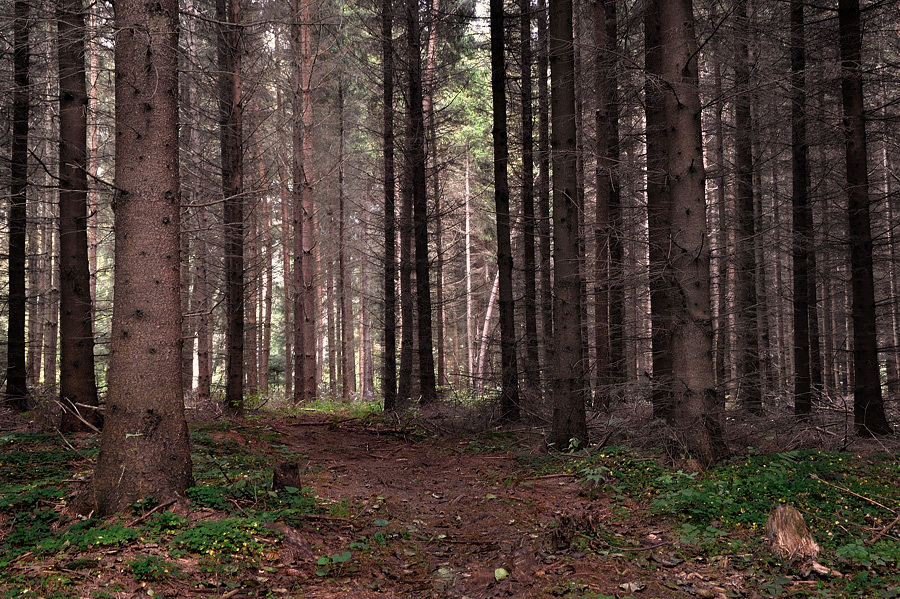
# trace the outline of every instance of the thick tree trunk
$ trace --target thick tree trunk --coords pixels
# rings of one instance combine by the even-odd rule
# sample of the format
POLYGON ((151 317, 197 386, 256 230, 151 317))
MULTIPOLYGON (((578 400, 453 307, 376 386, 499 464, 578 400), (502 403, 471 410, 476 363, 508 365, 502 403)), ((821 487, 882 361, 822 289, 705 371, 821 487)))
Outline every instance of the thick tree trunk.
POLYGON ((566 450, 574 443, 583 448, 588 442, 585 406, 584 352, 582 342, 582 279, 580 271, 580 239, 577 178, 574 63, 573 38, 573 0, 550 0, 549 51, 551 78, 554 91, 551 97, 553 185, 554 295, 553 373, 551 394, 553 410, 552 425, 547 441, 548 445, 558 450, 566 450))
POLYGON ((501 419, 506 420, 516 420, 519 416, 519 396, 514 313, 513 284, 513 265, 510 226, 510 209, 508 173, 509 152, 508 147, 506 86, 506 63, 505 58, 503 0, 490 0, 491 83, 493 110, 494 190, 497 236, 497 253, 499 284, 499 307, 501 346, 501 419))
POLYGON ((669 203, 662 218, 650 224, 656 228, 663 222, 668 228, 662 231, 651 231, 651 239, 662 240, 669 250, 663 263, 656 266, 661 286, 657 291, 669 310, 661 350, 671 357, 671 376, 665 381, 654 380, 656 385, 663 384, 661 405, 666 408, 665 414, 683 446, 704 466, 712 464, 726 455, 720 412, 723 406, 716 392, 713 367, 710 298, 709 247, 707 239, 703 157, 702 152, 696 41, 691 0, 655 0, 650 7, 660 25, 660 52, 651 64, 650 74, 657 77, 661 87, 662 117, 668 133, 658 162, 663 168, 667 183, 664 195, 669 203))
POLYGON ((164 0, 151 4, 133 0, 119 0, 116 5, 116 74, 115 277, 110 363, 104 428, 93 483, 83 499, 82 511, 102 516, 129 508, 133 503, 151 496, 161 503, 171 500, 184 501, 184 490, 193 484, 188 431, 184 415, 181 369, 181 321, 179 240, 180 200, 178 148, 177 2, 164 0))
POLYGON ((243 152, 241 70, 242 41, 240 0, 216 0, 216 11, 219 28, 217 54, 219 66, 219 122, 222 182, 224 201, 224 217, 226 352, 226 368, 225 409, 231 416, 243 416, 244 405, 244 270, 243 152))
POLYGON ((382 371, 381 381, 385 412, 397 409, 396 348, 396 275, 397 271, 395 234, 396 230, 394 138, 393 127, 393 85, 394 73, 393 62, 392 29, 393 15, 392 0, 381 0, 381 17, 383 93, 382 102, 383 106, 382 125, 383 150, 384 226, 384 271, 383 282, 384 304, 384 317, 382 371))
POLYGON ((28 410, 28 395, 26 365, 26 218, 28 174, 29 115, 30 111, 29 56, 30 3, 26 0, 17 0, 14 4, 15 17, 14 26, 14 78, 12 128, 12 148, 10 158, 9 256, 9 309, 7 339, 7 352, 6 395, 7 405, 20 412, 28 410))
POLYGON ((407 0, 406 14, 407 18, 407 43, 409 110, 407 125, 407 148, 413 211, 413 234, 415 250, 416 296, 420 404, 427 404, 437 400, 432 337, 432 306, 430 284, 430 263, 429 258, 425 123, 424 117, 421 56, 420 52, 421 36, 418 6, 416 0, 407 0))
POLYGON ((59 241, 60 247, 60 399, 65 408, 60 427, 63 432, 89 430, 90 426, 99 427, 102 420, 97 410, 98 400, 94 368, 92 311, 87 229, 87 97, 85 75, 85 20, 82 0, 66 0, 57 6, 60 113, 59 117, 60 139, 59 241))
POLYGON ((838 8, 842 70, 842 92, 846 153, 846 166, 849 200, 849 235, 851 262, 853 337, 854 393, 854 421, 858 435, 865 436, 890 434, 892 430, 885 415, 880 378, 876 329, 876 316, 868 181, 865 112, 862 84, 860 12, 859 0, 839 0, 838 8))
POLYGON ((541 346, 543 350, 541 361, 544 369, 543 380, 548 381, 552 378, 551 367, 553 356, 553 301, 552 276, 550 190, 551 186, 550 175, 550 98, 547 75, 549 66, 548 18, 546 0, 537 0, 537 9, 536 13, 537 29, 538 145, 538 176, 539 184, 537 189, 538 211, 538 226, 540 265, 540 299, 541 331, 544 342, 541 346))

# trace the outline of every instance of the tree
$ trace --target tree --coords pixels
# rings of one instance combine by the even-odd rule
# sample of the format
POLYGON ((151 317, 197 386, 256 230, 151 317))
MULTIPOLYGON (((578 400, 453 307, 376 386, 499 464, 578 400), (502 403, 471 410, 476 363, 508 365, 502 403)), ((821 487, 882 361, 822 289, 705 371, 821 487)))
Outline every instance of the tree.
POLYGON ((59 215, 60 272, 60 397, 65 408, 60 429, 66 432, 99 427, 101 420, 99 411, 90 408, 99 405, 94 369, 94 346, 87 229, 87 113, 88 105, 85 76, 85 11, 82 0, 62 0, 57 9, 60 113, 59 118, 60 168, 59 215))
POLYGON ((14 80, 12 126, 12 146, 10 160, 9 256, 9 307, 7 349, 6 399, 10 406, 19 412, 28 410, 28 396, 26 362, 26 233, 28 173, 29 117, 30 110, 29 54, 30 3, 26 0, 16 0, 14 7, 14 80))
POLYGON ((891 434, 892 430, 885 415, 878 359, 875 294, 874 286, 871 225, 869 200, 865 110, 862 83, 860 9, 858 0, 839 0, 838 9, 842 74, 841 83, 847 183, 849 200, 849 234, 851 274, 853 334, 854 400, 854 421, 858 435, 867 436, 891 434))
POLYGON ((554 298, 553 366, 551 397, 553 413, 551 429, 547 442, 549 446, 563 451, 573 442, 583 447, 588 441, 585 406, 584 352, 582 342, 582 280, 580 272, 580 245, 578 196, 576 166, 576 139, 573 28, 573 0, 551 0, 549 4, 549 50, 551 81, 552 160, 554 268, 553 294, 554 298))
POLYGON ((225 291, 226 325, 226 382, 225 405, 230 415, 239 416, 243 414, 244 346, 244 213, 243 150, 242 129, 243 113, 241 83, 241 56, 243 52, 241 34, 241 0, 216 0, 216 9, 218 25, 217 54, 219 66, 219 123, 222 181, 224 201, 225 291))
POLYGON ((490 0, 491 85, 492 95, 494 166, 494 194, 496 215, 498 275, 499 279, 499 309, 500 317, 502 385, 501 390, 501 418, 505 420, 516 420, 519 416, 519 397, 513 291, 513 264, 510 231, 510 197, 508 177, 509 150, 508 146, 506 84, 506 63, 505 58, 503 0, 490 0))
POLYGON ((813 231, 811 211, 809 205, 808 190, 809 184, 808 145, 806 133, 806 57, 804 25, 804 8, 802 0, 791 0, 790 6, 791 18, 791 94, 792 128, 791 152, 792 162, 793 293, 794 361, 794 413, 801 416, 808 415, 812 410, 812 395, 810 361, 810 288, 809 271, 810 243, 813 231))
POLYGON ((165 0, 150 4, 133 0, 120 0, 116 6, 116 73, 115 278, 111 349, 104 429, 92 487, 83 500, 85 510, 100 516, 116 512, 152 495, 159 503, 183 499, 185 489, 193 484, 188 432, 184 415, 181 358, 182 343, 180 286, 180 200, 178 146, 178 89, 177 60, 178 2, 165 0))
MULTIPOLYGON (((659 401, 681 444, 703 465, 710 465, 727 454, 720 418, 721 403, 716 392, 713 363, 710 297, 709 245, 707 240, 704 171, 701 136, 701 110, 698 87, 697 49, 691 0, 654 0, 647 9, 654 12, 647 20, 659 27, 658 52, 649 64, 649 74, 658 84, 661 118, 667 134, 655 150, 661 153, 653 158, 662 169, 666 184, 659 197, 666 203, 660 208, 648 205, 648 209, 661 211, 661 218, 650 221, 650 238, 668 249, 661 264, 656 264, 657 292, 668 311, 666 319, 653 321, 655 343, 660 332, 658 349, 671 357, 671 370, 657 374, 654 359, 654 382, 663 396, 659 401), (656 326, 667 327, 658 333, 656 326)), ((650 260, 661 258, 658 252, 650 260)))
POLYGON ((425 125, 423 99, 423 84, 421 58, 421 31, 417 0, 407 0, 406 14, 407 32, 408 106, 406 144, 413 213, 413 234, 415 254, 417 329, 420 403, 427 404, 437 399, 432 336, 432 312, 430 282, 430 262, 428 252, 428 222, 425 125))
POLYGON ((383 281, 384 303, 384 345, 382 369, 382 388, 385 412, 396 410, 397 391, 396 370, 396 258, 395 235, 396 227, 394 146, 393 123, 394 114, 393 105, 393 70, 392 25, 393 19, 392 0, 381 0, 381 50, 383 83, 382 100, 382 145, 384 204, 383 213, 384 235, 384 270, 383 281))

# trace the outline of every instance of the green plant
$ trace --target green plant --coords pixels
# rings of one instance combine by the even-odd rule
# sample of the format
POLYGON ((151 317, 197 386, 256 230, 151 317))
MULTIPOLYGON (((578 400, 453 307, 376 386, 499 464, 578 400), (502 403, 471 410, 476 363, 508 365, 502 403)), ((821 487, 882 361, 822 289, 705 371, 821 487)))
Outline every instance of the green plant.
POLYGON ((147 556, 135 560, 129 561, 128 565, 136 580, 147 581, 158 581, 165 580, 171 577, 177 577, 180 573, 178 565, 167 561, 156 556, 147 556))
POLYGON ((348 551, 343 552, 319 557, 316 563, 317 567, 315 572, 317 576, 323 577, 331 575, 338 575, 352 571, 356 568, 348 564, 352 558, 352 552, 348 551))
POLYGON ((227 561, 233 558, 247 557, 254 558, 262 554, 266 542, 258 535, 267 534, 275 537, 278 533, 267 529, 263 531, 257 521, 245 518, 227 518, 222 520, 201 522, 171 539, 177 549, 171 555, 176 556, 185 551, 227 561))

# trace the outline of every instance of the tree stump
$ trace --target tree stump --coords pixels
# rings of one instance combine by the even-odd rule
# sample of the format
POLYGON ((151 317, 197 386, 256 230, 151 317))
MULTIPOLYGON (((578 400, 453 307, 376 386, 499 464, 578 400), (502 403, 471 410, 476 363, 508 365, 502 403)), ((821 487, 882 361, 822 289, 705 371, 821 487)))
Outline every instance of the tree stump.
POLYGON ((302 484, 300 472, 300 465, 295 462, 278 462, 273 466, 272 490, 277 491, 290 487, 298 489, 302 489, 302 484))
POLYGON ((766 536, 770 543, 772 552, 789 563, 797 566, 802 576, 806 577, 813 571, 822 575, 830 575, 840 577, 840 573, 817 562, 819 547, 812 537, 805 523, 803 516, 796 508, 786 505, 776 505, 771 511, 766 523, 766 536))

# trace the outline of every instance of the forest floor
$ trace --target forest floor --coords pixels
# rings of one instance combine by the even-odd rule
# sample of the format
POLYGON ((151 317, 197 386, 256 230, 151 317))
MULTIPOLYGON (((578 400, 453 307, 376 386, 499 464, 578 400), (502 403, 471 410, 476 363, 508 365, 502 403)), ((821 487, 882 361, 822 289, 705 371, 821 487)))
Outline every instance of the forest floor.
MULTIPOLYGON (((701 598, 803 596, 818 597, 900 597, 900 575, 896 574, 900 543, 890 517, 900 513, 896 452, 887 461, 841 453, 784 453, 779 458, 741 464, 750 477, 776 462, 795 475, 808 461, 831 473, 846 458, 867 466, 866 478, 881 480, 881 491, 853 486, 843 473, 827 483, 850 493, 824 494, 802 507, 817 539, 852 530, 853 537, 819 559, 849 574, 844 578, 803 578, 768 552, 760 522, 742 520, 741 514, 767 511, 772 501, 746 498, 719 487, 684 490, 702 475, 660 464, 661 458, 618 447, 589 449, 571 454, 547 454, 540 433, 527 429, 436 435, 410 421, 402 423, 379 418, 304 412, 288 416, 264 415, 242 422, 212 421, 191 423, 197 486, 190 490, 191 506, 188 513, 174 514, 148 500, 120 519, 78 521, 67 513, 67 500, 84 485, 96 454, 96 438, 10 431, 0 435, 0 476, 0 597, 302 597, 317 598, 446 597, 701 598), (273 468, 284 478, 282 491, 271 490, 273 468), (815 525, 837 516, 836 528, 815 525), (855 505, 862 525, 849 521, 855 505), (674 504, 667 510, 657 499, 669 497, 674 504)), ((745 482, 766 489, 777 477, 745 482)))

